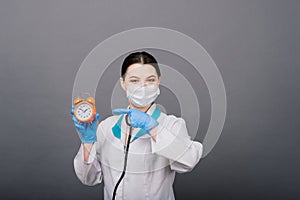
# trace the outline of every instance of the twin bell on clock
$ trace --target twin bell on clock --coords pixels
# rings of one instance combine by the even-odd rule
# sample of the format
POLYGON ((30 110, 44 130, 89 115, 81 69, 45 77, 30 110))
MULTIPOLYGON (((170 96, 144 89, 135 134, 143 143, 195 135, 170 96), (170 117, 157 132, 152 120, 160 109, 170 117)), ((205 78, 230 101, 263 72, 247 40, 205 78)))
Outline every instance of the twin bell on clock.
POLYGON ((94 118, 96 114, 95 98, 89 97, 85 99, 85 100, 81 98, 76 98, 73 103, 74 103, 75 107, 74 108, 74 115, 77 120, 84 123, 93 121, 94 118))

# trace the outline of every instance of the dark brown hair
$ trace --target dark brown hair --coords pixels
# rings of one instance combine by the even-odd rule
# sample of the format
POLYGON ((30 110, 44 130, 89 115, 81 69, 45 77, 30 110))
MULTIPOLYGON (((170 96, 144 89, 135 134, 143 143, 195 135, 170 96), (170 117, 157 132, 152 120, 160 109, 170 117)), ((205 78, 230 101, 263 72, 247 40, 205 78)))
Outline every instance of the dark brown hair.
POLYGON ((159 78, 161 74, 160 71, 157 61, 152 55, 144 51, 140 52, 135 52, 130 54, 124 59, 121 70, 121 75, 124 81, 125 77, 125 74, 127 70, 128 67, 133 64, 138 63, 144 64, 148 64, 152 65, 155 69, 157 73, 157 74, 159 78))

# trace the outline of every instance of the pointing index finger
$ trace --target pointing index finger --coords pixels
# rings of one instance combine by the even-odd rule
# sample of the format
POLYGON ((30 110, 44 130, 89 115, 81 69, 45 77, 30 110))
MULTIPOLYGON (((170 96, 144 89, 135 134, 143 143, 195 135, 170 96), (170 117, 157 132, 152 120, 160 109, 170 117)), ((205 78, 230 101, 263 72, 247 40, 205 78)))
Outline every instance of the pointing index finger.
POLYGON ((112 110, 112 113, 115 114, 127 114, 131 112, 130 109, 126 108, 128 109, 120 108, 118 109, 116 109, 112 110))

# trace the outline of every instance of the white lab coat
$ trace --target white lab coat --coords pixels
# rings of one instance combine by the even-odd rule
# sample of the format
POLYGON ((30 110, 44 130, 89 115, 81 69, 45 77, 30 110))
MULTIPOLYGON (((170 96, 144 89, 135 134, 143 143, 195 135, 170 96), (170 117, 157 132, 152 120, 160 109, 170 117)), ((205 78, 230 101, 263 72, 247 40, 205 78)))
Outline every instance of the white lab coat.
MULTIPOLYGON (((116 199, 133 200, 174 200, 173 184, 175 176, 175 172, 182 173, 191 171, 201 158, 203 148, 201 142, 192 141, 188 133, 184 119, 161 112, 160 116, 157 120, 159 123, 157 131, 156 143, 148 133, 142 136, 130 143, 126 172, 125 176, 117 189, 116 199)), ((92 186, 104 182, 104 199, 108 200, 112 199, 113 190, 122 173, 124 162, 124 145, 126 133, 124 130, 128 129, 124 116, 121 126, 121 138, 116 138, 112 131, 112 129, 121 115, 113 115, 101 121, 98 126, 97 131, 97 141, 94 145, 90 154, 88 164, 83 161, 83 146, 82 143, 77 154, 74 159, 74 166, 75 172, 80 181, 84 184, 92 186)), ((146 113, 151 115, 156 107, 155 102, 146 113)), ((132 137, 140 130, 139 128, 133 128, 132 137)))

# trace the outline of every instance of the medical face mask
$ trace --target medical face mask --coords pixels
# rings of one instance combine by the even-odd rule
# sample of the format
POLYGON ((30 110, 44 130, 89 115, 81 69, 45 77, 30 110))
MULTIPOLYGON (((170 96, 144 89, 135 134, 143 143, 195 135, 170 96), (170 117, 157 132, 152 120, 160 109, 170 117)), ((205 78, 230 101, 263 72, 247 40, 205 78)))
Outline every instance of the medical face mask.
POLYGON ((154 84, 156 85, 143 86, 139 86, 133 85, 127 87, 127 89, 126 93, 127 97, 131 103, 138 107, 144 107, 153 102, 157 97, 160 93, 160 92, 158 84, 154 84))

